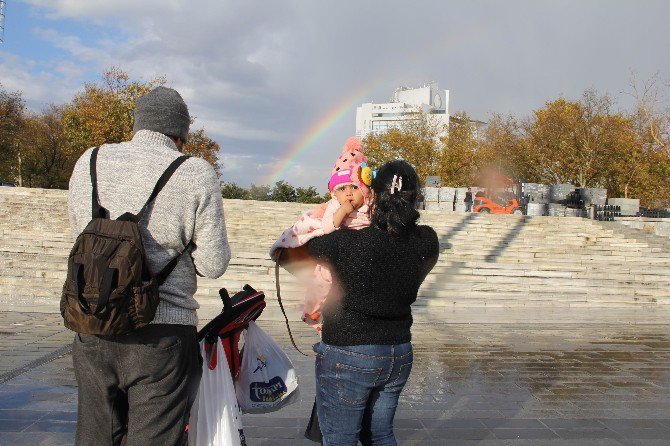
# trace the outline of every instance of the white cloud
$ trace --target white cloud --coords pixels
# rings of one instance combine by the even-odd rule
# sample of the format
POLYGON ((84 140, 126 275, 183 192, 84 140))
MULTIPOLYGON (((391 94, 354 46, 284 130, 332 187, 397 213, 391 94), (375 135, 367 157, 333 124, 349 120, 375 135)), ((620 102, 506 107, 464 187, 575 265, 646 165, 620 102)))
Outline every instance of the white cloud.
POLYGON ((116 18, 136 14, 140 15, 147 14, 158 11, 169 11, 173 13, 180 13, 189 2, 181 0, 64 0, 22 0, 26 3, 43 8, 48 11, 52 17, 61 18, 87 19, 98 20, 111 17, 116 18))
MULTIPOLYGON (((560 93, 576 98, 588 86, 615 93, 626 88, 631 68, 643 78, 657 71, 670 77, 670 59, 659 57, 670 35, 665 19, 670 11, 670 2, 648 1, 643 9, 636 2, 582 1, 545 2, 509 1, 432 2, 417 0, 409 7, 403 2, 372 0, 357 2, 185 0, 22 0, 55 22, 64 18, 82 24, 81 35, 43 21, 38 31, 48 44, 68 53, 70 58, 48 64, 19 57, 10 61, 5 54, 0 69, 1 82, 27 87, 33 100, 58 101, 70 94, 80 66, 83 72, 98 72, 115 64, 134 77, 147 80, 164 74, 172 86, 181 92, 197 119, 195 127, 203 127, 221 143, 223 154, 239 154, 248 182, 259 181, 294 143, 348 94, 364 85, 374 85, 377 96, 365 99, 384 102, 397 85, 411 85, 434 80, 451 90, 451 110, 464 110, 477 118, 486 119, 489 111, 508 112, 523 115, 560 93)), ((296 184, 309 180, 321 185, 342 142, 355 131, 352 111, 330 130, 287 170, 287 180, 296 184)))
POLYGON ((49 103, 61 103, 70 100, 74 91, 78 88, 77 73, 67 71, 64 66, 60 76, 50 70, 40 69, 40 65, 34 61, 21 58, 15 55, 0 51, 0 82, 5 90, 12 91, 20 91, 29 108, 35 111, 39 110, 49 103))
MULTIPOLYGON (((256 155, 228 153, 224 146, 220 160, 223 165, 221 180, 235 183, 243 187, 247 187, 253 184, 259 185, 267 182, 267 173, 275 170, 280 160, 274 157, 260 157, 256 155)), ((326 185, 328 175, 330 171, 326 169, 316 168, 311 162, 304 162, 290 165, 279 180, 286 180, 294 186, 299 187, 315 186, 320 193, 324 193, 327 189, 326 185)))
POLYGON ((265 130, 243 125, 241 122, 232 122, 228 120, 221 120, 200 118, 197 115, 192 128, 204 128, 209 133, 213 133, 223 135, 232 135, 238 139, 251 140, 274 141, 278 142, 284 141, 291 136, 272 129, 265 130))
POLYGON ((36 28, 35 33, 54 47, 67 51, 72 57, 81 62, 87 63, 91 62, 97 65, 103 64, 110 61, 104 52, 101 52, 99 48, 92 46, 84 45, 78 37, 70 35, 66 35, 51 29, 36 28))
POLYGON ((54 70, 64 77, 74 79, 81 78, 85 75, 85 71, 81 65, 68 60, 59 62, 55 65, 54 70))
POLYGON ((224 147, 220 160, 223 166, 221 180, 231 182, 246 188, 252 184, 260 185, 260 179, 266 171, 272 168, 273 162, 259 162, 260 158, 256 155, 228 153, 224 147))

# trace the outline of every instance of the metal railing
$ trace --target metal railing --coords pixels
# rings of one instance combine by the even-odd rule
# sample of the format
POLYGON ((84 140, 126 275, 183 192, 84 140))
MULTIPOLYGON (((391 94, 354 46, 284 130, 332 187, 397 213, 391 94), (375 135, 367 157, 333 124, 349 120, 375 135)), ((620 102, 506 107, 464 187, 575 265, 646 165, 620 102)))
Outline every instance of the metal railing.
POLYGON ((601 221, 614 221, 615 217, 621 217, 621 207, 613 205, 606 205, 602 206, 595 206, 595 219, 601 221))

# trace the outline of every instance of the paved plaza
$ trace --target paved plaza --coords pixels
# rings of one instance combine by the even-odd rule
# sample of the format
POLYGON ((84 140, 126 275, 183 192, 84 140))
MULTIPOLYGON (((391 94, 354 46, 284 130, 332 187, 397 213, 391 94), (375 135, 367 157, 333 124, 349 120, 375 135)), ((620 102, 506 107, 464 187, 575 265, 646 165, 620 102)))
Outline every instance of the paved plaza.
MULTIPOLYGON (((670 312, 662 306, 649 308, 521 309, 513 310, 473 308, 433 315, 429 313, 418 314, 414 328, 415 364, 396 416, 396 434, 401 445, 668 445, 670 438, 670 312)), ((62 327, 59 315, 5 311, 0 313, 2 331, 0 383, 0 445, 73 445, 77 397, 68 344, 73 335, 62 327)), ((300 401, 273 414, 244 416, 245 431, 250 445, 315 445, 302 436, 314 398, 313 358, 304 358, 290 347, 285 328, 279 320, 259 320, 260 325, 280 342, 296 365, 300 381, 300 401)), ((298 340, 306 349, 316 338, 315 334, 298 322, 293 324, 298 340)))

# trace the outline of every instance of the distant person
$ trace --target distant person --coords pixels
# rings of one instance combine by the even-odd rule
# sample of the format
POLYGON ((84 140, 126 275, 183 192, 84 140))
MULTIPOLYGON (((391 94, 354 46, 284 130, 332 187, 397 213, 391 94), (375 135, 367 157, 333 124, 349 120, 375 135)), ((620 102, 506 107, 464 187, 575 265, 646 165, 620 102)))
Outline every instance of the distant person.
MULTIPOLYGON (((198 304, 193 296, 196 290, 196 273, 216 279, 226 271, 231 255, 225 225, 219 182, 212 166, 205 159, 187 158, 174 172, 138 222, 149 269, 154 275, 175 258, 176 265, 159 288, 159 302, 152 323, 123 335, 99 336, 79 333, 74 337, 73 362, 78 385, 78 414, 76 440, 77 446, 119 445, 124 438, 128 445, 154 445, 169 446, 182 444, 191 406, 195 398, 201 376, 201 359, 196 338, 198 304)), ((134 134, 132 140, 118 144, 105 144, 96 151, 89 149, 78 160, 70 180, 68 203, 72 232, 75 239, 92 219, 92 208, 96 211, 96 200, 111 220, 126 213, 139 214, 159 179, 180 153, 187 140, 190 118, 186 105, 177 91, 160 86, 138 99, 135 111, 134 134), (92 166, 96 171, 98 201, 93 193, 92 166)))
POLYGON ((318 261, 328 265, 333 275, 333 286, 323 309, 322 341, 313 347, 317 355, 315 368, 317 387, 317 412, 324 445, 355 445, 360 440, 363 445, 396 445, 393 422, 400 394, 408 380, 413 362, 411 335, 412 318, 411 305, 416 299, 420 285, 436 263, 439 253, 439 240, 431 227, 416 225, 420 214, 416 209, 419 186, 418 176, 412 166, 401 159, 384 163, 372 183, 373 192, 371 226, 358 230, 344 228, 309 241, 307 247, 309 254, 318 261))
POLYGON ((465 196, 464 201, 466 209, 466 212, 472 212, 473 204, 473 195, 470 187, 468 187, 465 196))

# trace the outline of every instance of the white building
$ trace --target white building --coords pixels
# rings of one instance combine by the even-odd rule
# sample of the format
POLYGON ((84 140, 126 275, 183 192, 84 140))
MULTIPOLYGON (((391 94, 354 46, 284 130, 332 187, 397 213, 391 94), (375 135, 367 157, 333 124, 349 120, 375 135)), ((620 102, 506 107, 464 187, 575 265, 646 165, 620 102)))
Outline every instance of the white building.
POLYGON ((416 88, 400 87, 396 89, 390 102, 381 104, 371 103, 365 103, 358 107, 356 113, 356 136, 362 139, 369 133, 383 132, 391 128, 399 128, 404 121, 418 119, 419 112, 424 112, 445 125, 445 133, 449 125, 449 90, 439 90, 437 83, 431 84, 416 88))

